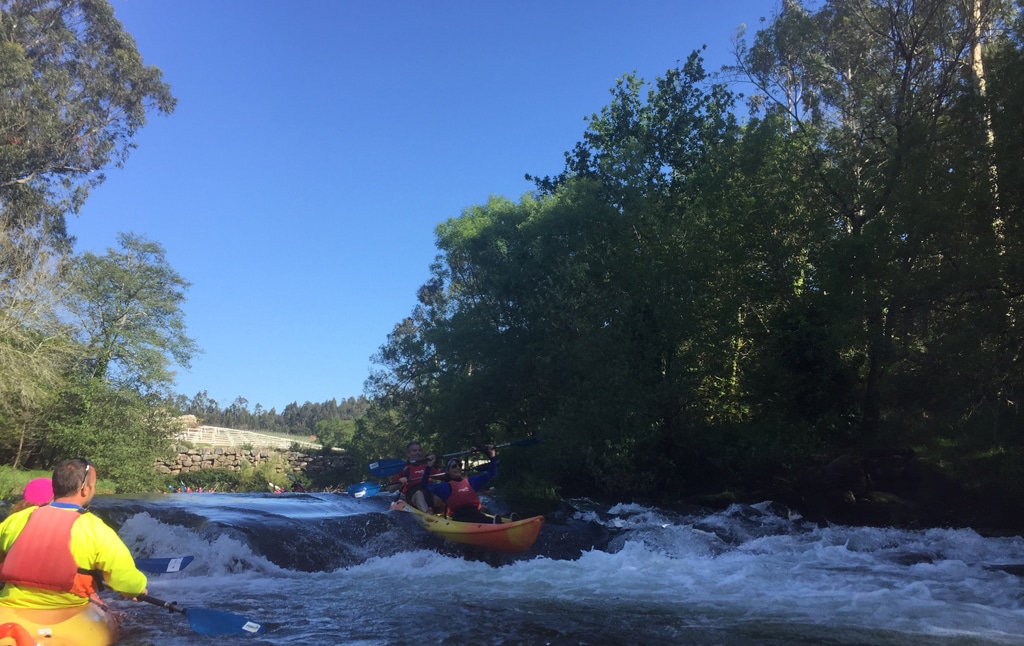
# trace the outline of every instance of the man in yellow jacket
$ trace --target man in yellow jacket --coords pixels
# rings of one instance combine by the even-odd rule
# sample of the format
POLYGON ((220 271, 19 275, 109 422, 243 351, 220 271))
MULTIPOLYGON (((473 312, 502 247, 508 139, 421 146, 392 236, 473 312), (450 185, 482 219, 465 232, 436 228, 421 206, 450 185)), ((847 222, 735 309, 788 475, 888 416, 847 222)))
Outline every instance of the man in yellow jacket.
POLYGON ((96 579, 130 599, 147 592, 147 578, 136 568, 129 550, 113 529, 86 509, 94 496, 97 477, 95 468, 87 459, 75 458, 60 463, 55 469, 52 481, 54 501, 47 505, 23 510, 8 517, 0 526, 0 578, 5 584, 0 593, 0 606, 44 609, 77 607, 88 603, 90 595, 99 590, 96 579))

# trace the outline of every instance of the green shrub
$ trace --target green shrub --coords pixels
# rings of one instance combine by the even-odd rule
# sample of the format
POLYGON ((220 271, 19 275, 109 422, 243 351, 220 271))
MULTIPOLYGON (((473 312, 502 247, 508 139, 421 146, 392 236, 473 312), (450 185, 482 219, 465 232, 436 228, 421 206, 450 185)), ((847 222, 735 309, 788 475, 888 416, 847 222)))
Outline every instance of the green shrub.
POLYGON ((165 484, 171 484, 176 490, 181 484, 194 490, 201 488, 205 490, 213 489, 217 491, 239 491, 239 474, 229 469, 221 468, 207 469, 180 474, 178 481, 170 481, 165 484))

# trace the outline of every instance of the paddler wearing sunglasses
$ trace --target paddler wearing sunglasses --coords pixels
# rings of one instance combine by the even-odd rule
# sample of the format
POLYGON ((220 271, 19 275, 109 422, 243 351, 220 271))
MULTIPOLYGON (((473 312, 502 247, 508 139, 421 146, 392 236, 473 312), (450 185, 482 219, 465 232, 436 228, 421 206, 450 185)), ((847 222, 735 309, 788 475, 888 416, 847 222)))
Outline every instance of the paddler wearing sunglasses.
MULTIPOLYGON (((483 473, 464 478, 462 461, 457 457, 449 460, 446 465, 447 482, 431 483, 429 474, 424 474, 421 486, 443 500, 447 506, 449 518, 461 522, 483 523, 502 522, 499 516, 489 516, 483 512, 478 492, 497 476, 497 466, 496 451, 494 445, 485 445, 483 449, 489 460, 483 473)), ((432 454, 427 456, 426 466, 433 467, 437 457, 432 454)))

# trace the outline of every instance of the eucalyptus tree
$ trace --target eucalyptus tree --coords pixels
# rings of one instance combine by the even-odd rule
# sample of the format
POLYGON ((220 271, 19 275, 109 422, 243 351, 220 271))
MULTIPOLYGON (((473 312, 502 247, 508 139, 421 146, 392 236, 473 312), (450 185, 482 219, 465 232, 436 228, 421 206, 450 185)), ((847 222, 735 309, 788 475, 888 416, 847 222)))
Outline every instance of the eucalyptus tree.
POLYGON ((238 429, 250 429, 252 414, 248 409, 248 400, 242 396, 238 396, 232 402, 225 411, 225 426, 238 429))
MULTIPOLYGON (((909 3, 896 0, 832 0, 809 10, 793 0, 786 0, 779 15, 755 36, 752 45, 739 41, 737 66, 757 88, 752 107, 785 117, 794 136, 805 138, 808 206, 833 221, 821 244, 828 252, 810 259, 825 328, 845 331, 845 347, 836 347, 847 370, 855 371, 857 432, 863 442, 909 439, 947 425, 958 426, 981 401, 976 396, 1000 376, 984 366, 1002 365, 994 341, 1016 324, 1015 295, 1021 291, 1007 273, 1008 250, 1019 244, 1007 236, 1007 211, 998 209, 998 188, 992 180, 993 148, 1002 139, 989 115, 989 95, 1006 92, 980 76, 979 57, 992 47, 1018 48, 1005 34, 1005 3, 934 0, 909 3)), ((1019 178, 1010 177, 998 186, 1015 184, 1019 178)))
POLYGON ((64 253, 71 248, 65 225, 65 215, 77 213, 93 187, 104 181, 103 170, 111 165, 120 166, 135 146, 134 135, 145 123, 148 111, 168 114, 176 104, 158 68, 144 64, 133 38, 123 28, 107 0, 0 0, 0 220, 9 232, 26 232, 64 253))

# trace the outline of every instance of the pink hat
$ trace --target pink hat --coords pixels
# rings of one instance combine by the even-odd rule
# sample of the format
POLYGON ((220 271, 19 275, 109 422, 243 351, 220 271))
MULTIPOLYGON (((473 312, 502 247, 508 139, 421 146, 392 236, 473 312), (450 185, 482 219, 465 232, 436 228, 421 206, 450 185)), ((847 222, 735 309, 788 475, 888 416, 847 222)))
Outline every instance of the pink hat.
POLYGON ((25 487, 23 499, 35 505, 42 505, 49 502, 53 499, 53 495, 52 482, 50 478, 37 478, 30 481, 25 487))

